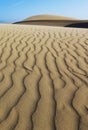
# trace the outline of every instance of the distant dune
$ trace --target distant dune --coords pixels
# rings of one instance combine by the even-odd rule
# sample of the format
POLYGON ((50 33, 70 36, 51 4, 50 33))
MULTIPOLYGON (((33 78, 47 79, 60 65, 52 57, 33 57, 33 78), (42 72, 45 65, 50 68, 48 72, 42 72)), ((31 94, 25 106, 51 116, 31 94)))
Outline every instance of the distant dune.
POLYGON ((37 15, 39 16, 34 16, 27 18, 22 21, 16 22, 16 24, 24 24, 37 25, 44 25, 47 26, 45 25, 50 26, 65 26, 74 22, 79 21, 77 19, 68 17, 61 16, 51 15, 37 15))
POLYGON ((33 20, 31 21, 36 20, 77 20, 77 19, 63 16, 53 15, 36 15, 38 16, 33 16, 23 20, 24 21, 30 21, 33 20))
POLYGON ((38 16, 33 16, 25 19, 22 21, 17 22, 14 24, 23 24, 34 25, 38 25, 53 26, 58 26, 65 27, 63 26, 70 27, 71 27, 73 23, 74 25, 73 26, 77 28, 78 27, 83 28, 87 28, 88 26, 88 20, 81 20, 73 18, 61 16, 49 15, 36 15, 38 16), (84 24, 80 24, 82 23, 85 23, 85 27, 84 24), (77 23, 79 23, 79 24, 75 24, 77 23))
POLYGON ((0 25, 0 130, 88 130, 88 30, 86 29, 69 28, 61 27, 38 26, 28 25, 21 25, 7 24, 5 25, 0 25))

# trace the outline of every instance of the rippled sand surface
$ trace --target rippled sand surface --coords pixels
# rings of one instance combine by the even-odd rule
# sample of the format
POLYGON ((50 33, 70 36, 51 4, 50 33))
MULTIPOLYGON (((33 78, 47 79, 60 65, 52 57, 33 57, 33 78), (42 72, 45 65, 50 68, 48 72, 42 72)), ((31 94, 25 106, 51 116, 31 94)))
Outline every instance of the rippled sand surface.
POLYGON ((31 25, 12 25, 9 24, 5 25, 0 25, 0 130, 88 130, 88 29, 78 29, 59 27, 29 26, 31 25))

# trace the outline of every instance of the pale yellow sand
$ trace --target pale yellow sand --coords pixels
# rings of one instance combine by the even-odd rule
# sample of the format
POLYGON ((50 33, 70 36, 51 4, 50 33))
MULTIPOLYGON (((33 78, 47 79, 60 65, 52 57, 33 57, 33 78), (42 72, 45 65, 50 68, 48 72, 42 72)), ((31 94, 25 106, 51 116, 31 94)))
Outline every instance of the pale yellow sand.
POLYGON ((82 22, 82 21, 77 19, 63 16, 53 15, 38 15, 30 17, 29 17, 21 21, 19 21, 13 24, 17 24, 32 25, 38 25, 41 26, 39 25, 50 26, 58 26, 63 27, 70 24, 78 22, 82 22))
POLYGON ((73 29, 54 27, 31 26, 25 25, 0 25, 0 130, 88 130, 88 29, 73 29))
POLYGON ((74 18, 62 16, 54 15, 49 15, 45 14, 43 15, 38 15, 30 17, 24 20, 24 21, 35 20, 79 20, 74 18))

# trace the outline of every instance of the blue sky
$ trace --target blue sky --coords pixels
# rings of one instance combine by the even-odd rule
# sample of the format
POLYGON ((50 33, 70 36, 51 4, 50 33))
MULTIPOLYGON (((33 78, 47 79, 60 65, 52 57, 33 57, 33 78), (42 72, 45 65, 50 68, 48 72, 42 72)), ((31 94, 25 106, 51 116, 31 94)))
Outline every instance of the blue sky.
POLYGON ((33 15, 46 14, 53 14, 57 15, 66 16, 82 19, 88 19, 88 0, 0 0, 0 21, 7 22, 11 22, 18 21, 33 15))

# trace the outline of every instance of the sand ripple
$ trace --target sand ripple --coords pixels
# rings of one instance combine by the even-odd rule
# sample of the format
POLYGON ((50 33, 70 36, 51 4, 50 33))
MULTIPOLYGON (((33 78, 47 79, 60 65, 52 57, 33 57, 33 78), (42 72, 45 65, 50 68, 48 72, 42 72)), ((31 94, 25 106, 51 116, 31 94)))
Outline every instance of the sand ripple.
POLYGON ((33 26, 19 25, 0 25, 0 130, 88 130, 88 29, 79 29, 52 27, 33 26))

